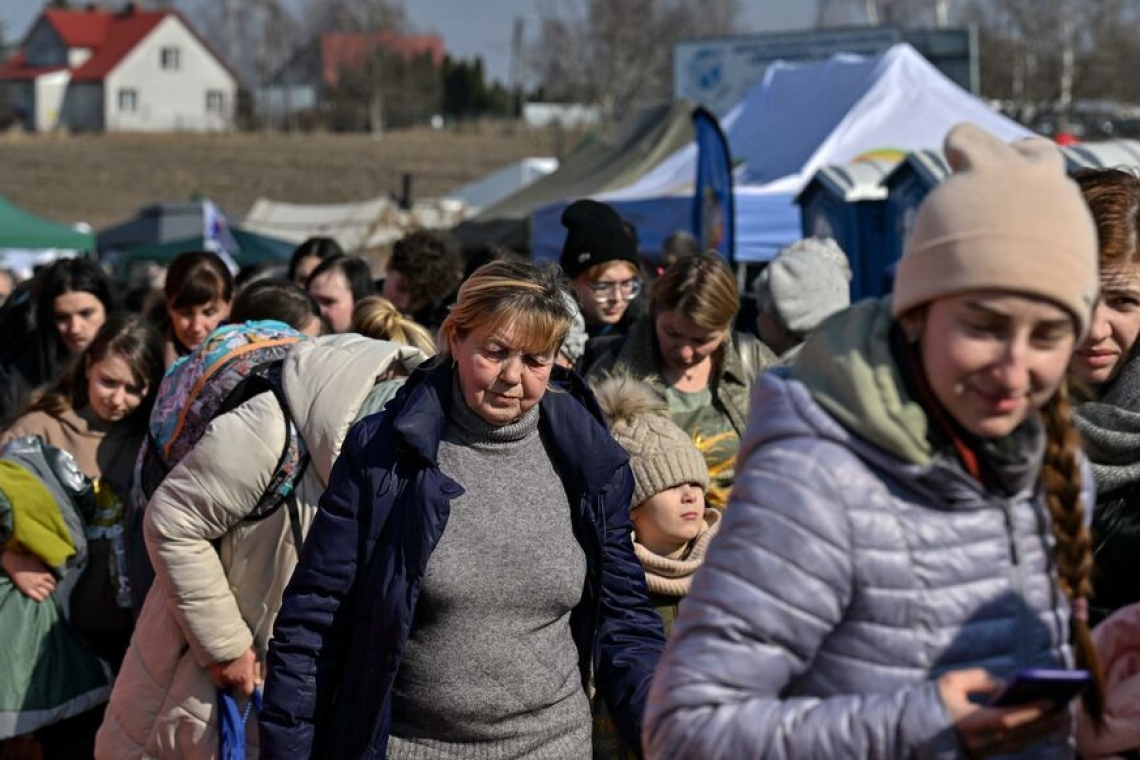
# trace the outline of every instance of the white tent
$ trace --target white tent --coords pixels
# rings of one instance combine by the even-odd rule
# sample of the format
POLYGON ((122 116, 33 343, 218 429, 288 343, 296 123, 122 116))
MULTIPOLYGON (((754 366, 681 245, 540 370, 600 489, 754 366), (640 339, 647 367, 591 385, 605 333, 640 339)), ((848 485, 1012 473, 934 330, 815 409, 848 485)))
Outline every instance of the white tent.
POLYGON ((482 209, 490 206, 558 169, 559 161, 555 158, 530 157, 517 161, 465 185, 450 193, 446 197, 462 201, 466 208, 466 216, 473 216, 482 209))
POLYGON ((384 196, 369 200, 339 204, 295 204, 258 198, 241 224, 244 229, 299 243, 312 236, 328 236, 336 240, 346 252, 359 253, 390 244, 411 230, 449 228, 459 223, 464 217, 464 204, 455 199, 440 199, 415 201, 411 210, 404 210, 394 201, 384 196))
MULTIPOLYGON (((722 121, 735 164, 737 260, 762 262, 799 235, 799 213, 792 200, 821 167, 867 158, 899 157, 915 150, 940 148, 948 130, 957 123, 971 121, 1008 142, 1032 134, 1028 129, 1001 115, 944 76, 909 45, 901 43, 874 57, 842 55, 817 63, 777 63, 769 67, 764 78, 722 121)), ((690 227, 685 198, 691 197, 696 171, 697 146, 692 142, 625 187, 597 196, 615 207, 637 225, 644 250, 657 250, 663 238, 676 229, 690 227)), ((557 219, 567 202, 537 210, 532 223, 535 256, 556 256, 564 233, 557 219)))

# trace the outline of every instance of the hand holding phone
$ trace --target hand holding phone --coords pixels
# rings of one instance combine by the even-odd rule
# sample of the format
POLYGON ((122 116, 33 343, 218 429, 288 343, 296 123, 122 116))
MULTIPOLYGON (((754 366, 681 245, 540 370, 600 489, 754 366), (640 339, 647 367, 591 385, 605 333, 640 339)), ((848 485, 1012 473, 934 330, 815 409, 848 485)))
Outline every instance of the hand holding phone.
POLYGON ((1048 698, 1011 706, 997 706, 989 702, 1008 687, 981 667, 944 673, 937 681, 939 694, 945 706, 967 756, 983 756, 1021 752, 1041 740, 1067 730, 1069 717, 1066 711, 1056 709, 1048 698))
POLYGON ((1063 707, 1080 694, 1091 682, 1091 674, 1086 670, 1027 669, 1020 672, 987 703, 991 706, 1007 707, 1040 702, 1051 702, 1055 708, 1063 707))

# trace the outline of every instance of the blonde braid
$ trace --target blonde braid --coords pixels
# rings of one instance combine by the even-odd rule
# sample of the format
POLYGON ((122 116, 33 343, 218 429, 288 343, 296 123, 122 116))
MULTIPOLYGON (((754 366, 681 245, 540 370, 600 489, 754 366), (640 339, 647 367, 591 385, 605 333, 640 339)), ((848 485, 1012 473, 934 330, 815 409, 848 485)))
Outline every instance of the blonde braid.
MULTIPOLYGON (((1080 608, 1087 609, 1087 601, 1092 592, 1091 578, 1093 559, 1090 533, 1085 523, 1085 513, 1081 498, 1081 473, 1078 463, 1079 437, 1072 423, 1072 410, 1066 385, 1062 384, 1060 389, 1042 410, 1047 436, 1047 445, 1041 474, 1046 502, 1051 518, 1051 530, 1055 540, 1054 558, 1058 571, 1058 584, 1072 602, 1075 611, 1080 608)), ((1104 699, 1104 675, 1089 630, 1087 614, 1073 614, 1073 636, 1077 665, 1092 673, 1093 683, 1083 696, 1084 707, 1097 725, 1102 722, 1104 699)))

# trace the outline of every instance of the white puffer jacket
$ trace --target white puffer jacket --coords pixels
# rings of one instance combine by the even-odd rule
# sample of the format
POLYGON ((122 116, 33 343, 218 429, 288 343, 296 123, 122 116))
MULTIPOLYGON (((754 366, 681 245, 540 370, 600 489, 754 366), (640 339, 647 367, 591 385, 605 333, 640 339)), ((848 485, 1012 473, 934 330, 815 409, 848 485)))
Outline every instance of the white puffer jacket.
MULTIPOLYGON (((209 676, 208 665, 235 659, 252 646, 263 661, 284 588, 298 560, 286 508, 256 522, 244 519, 265 489, 286 441, 283 414, 272 394, 264 393, 214 421, 198 444, 159 486, 148 506, 144 522, 147 546, 157 577, 147 597, 97 738, 96 757, 107 760, 146 757, 215 758, 218 748, 216 689, 209 676)), ((299 344, 286 358, 282 381, 292 416, 309 449, 311 461, 296 491, 303 530, 306 534, 344 437, 378 378, 395 368, 407 374, 425 358, 419 350, 353 335, 337 335, 299 344)), ((258 748, 253 716, 246 727, 247 757, 255 757, 258 748)))

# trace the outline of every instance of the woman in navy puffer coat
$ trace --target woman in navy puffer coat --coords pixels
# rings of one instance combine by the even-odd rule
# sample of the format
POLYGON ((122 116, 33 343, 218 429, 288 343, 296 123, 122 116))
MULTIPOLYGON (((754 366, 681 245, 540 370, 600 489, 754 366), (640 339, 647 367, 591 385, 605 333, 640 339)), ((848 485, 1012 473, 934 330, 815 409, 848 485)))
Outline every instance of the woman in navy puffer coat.
POLYGON ((265 709, 260 719, 262 757, 575 757, 589 754, 591 719, 587 693, 591 677, 626 738, 637 746, 650 677, 664 643, 663 628, 648 602, 644 575, 632 548, 628 510, 633 484, 627 456, 608 434, 595 400, 578 376, 550 366, 570 318, 553 276, 526 263, 496 262, 479 269, 463 287, 442 332, 451 362, 416 371, 386 410, 354 426, 343 447, 295 573, 284 598, 269 651, 265 709))
POLYGON ((1021 668, 1069 668, 1071 630, 1076 633, 1077 665, 1098 671, 1081 610, 1089 591, 1090 548, 1082 503, 1092 505, 1091 479, 1079 456, 1062 379, 1074 346, 1087 327, 1098 284, 1093 225, 1055 147, 1042 140, 1008 146, 967 124, 950 132, 945 150, 957 172, 924 201, 898 272, 893 300, 863 302, 829 319, 809 341, 787 379, 768 374, 758 385, 729 510, 680 614, 651 690, 643 741, 648 757, 883 758, 986 756, 1072 757, 1068 714, 1039 703, 1003 708, 984 703, 1021 668))

